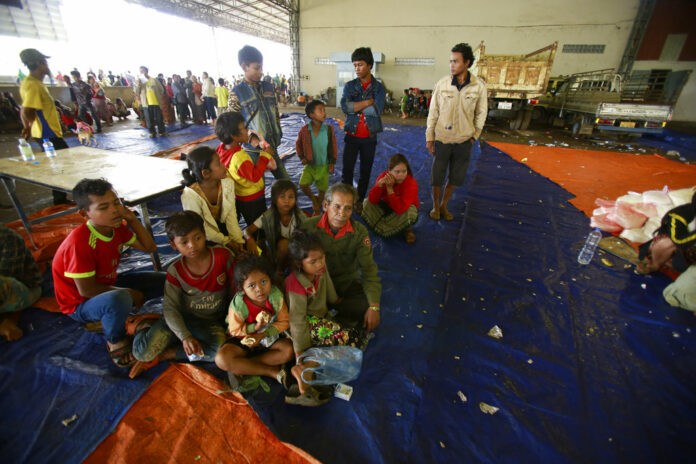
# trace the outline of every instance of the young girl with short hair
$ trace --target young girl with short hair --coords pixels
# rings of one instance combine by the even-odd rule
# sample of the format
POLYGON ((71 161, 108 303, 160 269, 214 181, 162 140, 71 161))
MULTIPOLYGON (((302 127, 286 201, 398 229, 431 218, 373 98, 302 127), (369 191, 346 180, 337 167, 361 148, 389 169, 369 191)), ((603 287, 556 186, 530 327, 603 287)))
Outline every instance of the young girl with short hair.
POLYGON ((293 358, 292 343, 286 338, 278 338, 281 333, 288 329, 288 311, 281 289, 272 285, 271 276, 273 269, 269 262, 263 257, 246 254, 238 261, 235 268, 235 278, 241 290, 234 296, 230 304, 227 317, 228 333, 231 337, 218 352, 215 358, 216 365, 221 369, 235 375, 261 375, 273 378, 287 387, 287 372, 282 366, 293 358))
POLYGON ((198 146, 187 155, 188 168, 182 171, 185 187, 181 198, 183 209, 196 212, 204 219, 205 233, 208 240, 227 247, 236 254, 243 252, 244 239, 237 218, 234 181, 227 177, 227 171, 221 163, 217 153, 212 148, 205 146, 198 146))

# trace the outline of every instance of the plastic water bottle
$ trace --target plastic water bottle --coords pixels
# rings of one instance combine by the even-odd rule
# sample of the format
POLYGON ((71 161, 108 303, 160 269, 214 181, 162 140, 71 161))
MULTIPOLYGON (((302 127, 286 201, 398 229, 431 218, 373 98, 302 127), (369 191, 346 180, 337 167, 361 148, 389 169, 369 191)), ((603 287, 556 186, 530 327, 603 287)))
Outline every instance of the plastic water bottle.
POLYGON ((590 263, 595 253, 597 247, 602 237, 601 230, 597 228, 588 234, 586 241, 583 247, 580 251, 578 257, 578 263, 585 265, 590 263))
POLYGON ((50 140, 48 139, 43 139, 43 148, 45 153, 47 157, 51 158, 56 157, 56 152, 54 146, 50 140))
POLYGON ((21 138, 19 141, 18 147, 22 158, 25 161, 34 161, 35 157, 34 153, 29 143, 25 139, 21 138))

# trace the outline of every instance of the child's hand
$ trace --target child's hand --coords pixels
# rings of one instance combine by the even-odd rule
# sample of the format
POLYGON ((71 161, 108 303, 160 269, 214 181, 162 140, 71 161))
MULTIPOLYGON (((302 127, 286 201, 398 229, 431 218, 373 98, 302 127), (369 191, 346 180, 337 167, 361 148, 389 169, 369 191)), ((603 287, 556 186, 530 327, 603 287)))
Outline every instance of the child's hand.
POLYGON ((243 245, 233 241, 231 241, 226 244, 227 248, 231 250, 234 254, 236 256, 240 254, 244 251, 243 245))
POLYGON ((121 217, 126 220, 126 222, 130 223, 133 221, 138 221, 138 220, 133 211, 128 208, 121 203, 120 207, 119 205, 120 213, 121 217))
POLYGON ((270 158, 270 159, 267 166, 267 170, 276 170, 277 168, 277 164, 274 158, 270 158))
POLYGON ((266 336, 265 332, 261 332, 263 333, 259 333, 251 334, 246 336, 245 339, 248 340, 254 343, 250 343, 248 342, 244 344, 250 348, 252 348, 258 346, 261 340, 266 336))
POLYGON ((249 238, 246 243, 246 248, 247 252, 253 255, 257 255, 257 244, 254 238, 249 238))
POLYGON ((182 342, 184 350, 187 356, 194 354, 198 354, 202 353, 202 348, 199 342, 192 336, 190 336, 185 339, 182 342))
POLYGON ((335 166, 334 164, 330 164, 328 169, 330 174, 333 174, 335 171, 335 166))

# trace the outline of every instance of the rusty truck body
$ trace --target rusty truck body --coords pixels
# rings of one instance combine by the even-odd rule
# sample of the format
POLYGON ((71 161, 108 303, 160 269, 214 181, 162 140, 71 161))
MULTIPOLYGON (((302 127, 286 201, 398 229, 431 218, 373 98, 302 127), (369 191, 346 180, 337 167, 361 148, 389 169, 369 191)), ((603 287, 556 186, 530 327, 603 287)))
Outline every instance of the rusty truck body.
POLYGON ((639 135, 645 133, 661 133, 665 125, 671 118, 673 108, 691 71, 651 70, 635 70, 626 81, 611 68, 574 74, 565 77, 559 86, 541 99, 551 114, 551 121, 555 126, 570 125, 573 135, 589 135, 595 130, 616 132, 622 135, 639 135))
POLYGON ((527 129, 532 118, 532 107, 527 103, 545 94, 557 48, 558 42, 553 43, 545 47, 525 55, 486 55, 485 46, 482 41, 473 53, 476 59, 471 71, 486 83, 488 95, 488 118, 501 118, 509 121, 510 129, 527 129))

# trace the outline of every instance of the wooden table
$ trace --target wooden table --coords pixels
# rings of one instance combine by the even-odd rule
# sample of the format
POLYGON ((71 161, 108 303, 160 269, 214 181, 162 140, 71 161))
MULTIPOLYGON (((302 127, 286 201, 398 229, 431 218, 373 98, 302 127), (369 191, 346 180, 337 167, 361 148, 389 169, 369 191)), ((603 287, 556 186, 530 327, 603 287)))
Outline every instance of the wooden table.
MULTIPOLYGON (((76 208, 29 221, 15 192, 15 181, 21 181, 55 190, 71 193, 74 186, 84 178, 104 178, 112 184, 116 193, 126 206, 137 206, 141 214, 141 220, 150 234, 153 234, 146 202, 181 188, 181 170, 187 167, 185 162, 160 158, 129 154, 89 147, 81 146, 56 151, 57 157, 49 158, 42 153, 36 153, 36 162, 25 162, 20 158, 10 158, 0 159, 0 178, 33 244, 31 225, 76 211, 76 208)), ((162 269, 158 254, 156 250, 153 254, 153 263, 156 269, 162 269)))

